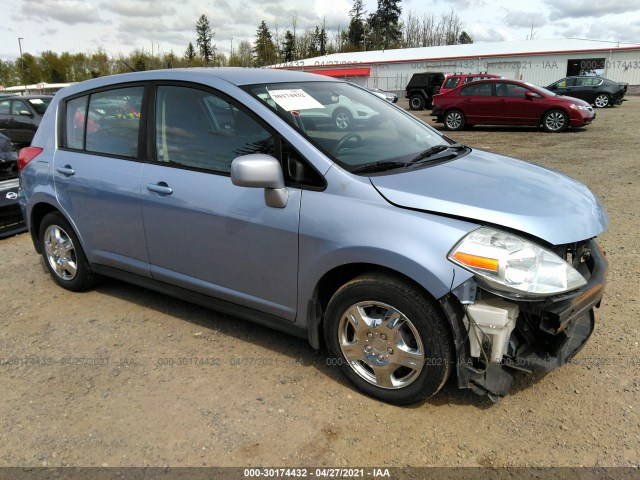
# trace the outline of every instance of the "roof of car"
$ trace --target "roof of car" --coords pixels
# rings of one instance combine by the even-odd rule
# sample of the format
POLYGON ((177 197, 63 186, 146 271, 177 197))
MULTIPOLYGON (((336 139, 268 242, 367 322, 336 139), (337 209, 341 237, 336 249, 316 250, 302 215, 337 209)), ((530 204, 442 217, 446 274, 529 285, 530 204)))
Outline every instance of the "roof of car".
POLYGON ((53 98, 53 95, 12 95, 8 96, 3 96, 2 98, 3 100, 12 99, 24 99, 22 100, 36 99, 53 98))
POLYGON ((213 68, 198 67, 198 68, 151 70, 147 71, 127 73, 107 76, 85 81, 66 88, 62 90, 68 95, 94 88, 98 88, 120 83, 136 82, 154 80, 197 81, 198 77, 202 80, 213 77, 223 80, 237 86, 267 83, 278 83, 312 81, 341 81, 326 76, 298 71, 292 71, 263 68, 247 68, 235 67, 213 68))

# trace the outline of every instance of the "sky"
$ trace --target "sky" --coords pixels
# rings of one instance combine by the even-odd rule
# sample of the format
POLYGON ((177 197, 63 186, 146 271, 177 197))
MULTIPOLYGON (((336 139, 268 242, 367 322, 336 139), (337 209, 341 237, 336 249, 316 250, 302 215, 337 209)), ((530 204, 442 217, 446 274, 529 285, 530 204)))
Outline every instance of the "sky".
MULTIPOLYGON (((298 32, 313 29, 325 19, 331 42, 337 29, 347 29, 352 0, 86 0, 0 0, 0 60, 14 60, 20 55, 18 38, 22 36, 22 51, 37 55, 46 50, 57 52, 90 53, 102 48, 111 56, 126 55, 137 48, 150 53, 166 53, 172 51, 181 57, 190 41, 196 46, 195 23, 203 13, 209 18, 217 50, 228 55, 232 47, 236 49, 242 40, 253 42, 257 27, 263 19, 273 31, 277 26, 281 35, 287 29, 292 29, 295 16, 298 32)), ((409 11, 419 16, 433 12, 437 17, 453 9, 463 23, 463 28, 476 41, 495 41, 524 40, 532 34, 537 39, 562 38, 580 38, 640 43, 640 0, 523 0, 404 0, 401 4, 404 17, 409 11)), ((364 0, 367 12, 376 11, 376 0, 364 0)))

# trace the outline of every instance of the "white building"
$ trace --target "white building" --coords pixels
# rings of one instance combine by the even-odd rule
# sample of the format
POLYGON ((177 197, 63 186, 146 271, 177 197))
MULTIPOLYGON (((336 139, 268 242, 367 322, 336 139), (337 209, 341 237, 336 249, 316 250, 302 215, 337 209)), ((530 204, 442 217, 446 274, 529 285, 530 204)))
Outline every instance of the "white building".
POLYGON ((524 80, 538 85, 545 86, 565 76, 584 74, 600 75, 615 81, 628 83, 630 93, 634 90, 640 94, 640 44, 625 44, 614 42, 576 39, 539 40, 496 42, 480 42, 471 44, 387 50, 340 53, 275 65, 274 68, 297 69, 347 79, 360 85, 402 92, 414 72, 474 73, 485 72, 497 74, 507 78, 524 80))

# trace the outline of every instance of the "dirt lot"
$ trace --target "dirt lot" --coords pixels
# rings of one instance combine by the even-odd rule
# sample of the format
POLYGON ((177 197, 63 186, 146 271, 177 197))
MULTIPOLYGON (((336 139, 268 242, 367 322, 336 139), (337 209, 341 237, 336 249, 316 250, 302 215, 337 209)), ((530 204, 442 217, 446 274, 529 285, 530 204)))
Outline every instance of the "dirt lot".
MULTIPOLYGON (((0 466, 126 466, 131 465, 188 466, 638 466, 640 457, 640 305, 640 179, 638 122, 640 118, 640 97, 631 97, 623 106, 599 111, 593 126, 561 134, 546 134, 530 128, 478 128, 449 135, 463 143, 535 162, 564 172, 586 183, 602 200, 611 218, 610 230, 600 238, 610 260, 609 284, 593 337, 573 363, 543 376, 519 378, 510 396, 496 404, 449 384, 435 399, 415 408, 392 407, 361 395, 346 384, 335 367, 327 366, 325 354, 312 351, 307 342, 117 281, 108 281, 95 290, 79 295, 62 290, 50 280, 26 233, 0 242, 0 401, 0 466)), ((419 115, 431 123, 427 111, 419 115)))

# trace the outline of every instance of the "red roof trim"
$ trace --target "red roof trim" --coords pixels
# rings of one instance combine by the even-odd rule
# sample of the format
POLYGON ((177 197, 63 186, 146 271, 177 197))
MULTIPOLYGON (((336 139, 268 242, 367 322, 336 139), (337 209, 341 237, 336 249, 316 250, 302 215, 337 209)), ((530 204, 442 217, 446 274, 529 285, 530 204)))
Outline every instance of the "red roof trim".
POLYGON ((320 70, 314 70, 313 73, 333 77, 370 77, 370 68, 350 68, 348 69, 342 69, 320 70))

